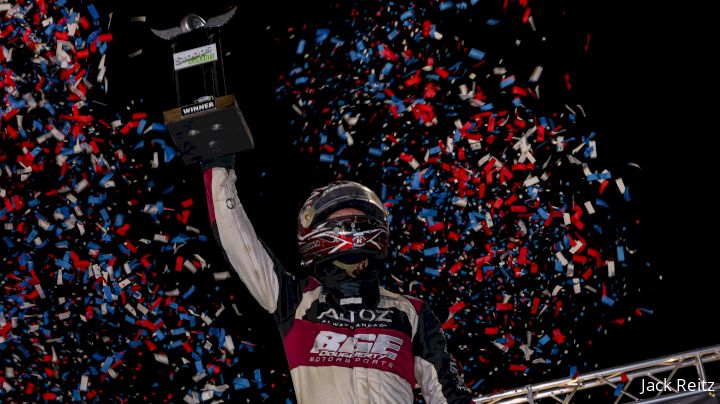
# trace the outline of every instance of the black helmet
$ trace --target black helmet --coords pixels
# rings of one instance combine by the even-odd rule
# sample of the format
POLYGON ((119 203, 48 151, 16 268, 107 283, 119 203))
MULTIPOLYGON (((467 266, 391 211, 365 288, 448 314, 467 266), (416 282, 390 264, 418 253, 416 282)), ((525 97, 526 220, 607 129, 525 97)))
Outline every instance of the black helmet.
POLYGON ((298 247, 303 259, 303 265, 309 267, 320 262, 349 254, 357 254, 384 259, 387 253, 389 232, 388 219, 388 211, 375 193, 364 185, 350 181, 339 181, 314 190, 301 208, 298 218, 298 247), (362 211, 364 215, 356 215, 328 218, 332 213, 345 208, 354 208, 362 211))

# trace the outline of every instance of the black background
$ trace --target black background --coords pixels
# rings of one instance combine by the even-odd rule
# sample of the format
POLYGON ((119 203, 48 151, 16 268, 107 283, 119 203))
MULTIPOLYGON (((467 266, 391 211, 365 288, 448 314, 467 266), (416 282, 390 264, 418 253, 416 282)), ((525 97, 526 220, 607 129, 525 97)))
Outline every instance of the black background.
MULTIPOLYGON (((630 160, 643 168, 629 185, 638 204, 641 224, 640 248, 661 280, 645 306, 655 310, 655 315, 616 329, 606 338, 596 339, 591 356, 607 367, 719 343, 716 321, 718 274, 717 251, 716 174, 716 117, 717 71, 710 58, 716 47, 710 10, 662 2, 611 1, 555 2, 545 6, 562 11, 548 23, 549 37, 556 42, 556 64, 567 65, 573 75, 574 99, 583 105, 599 135, 599 154, 609 168, 623 167, 630 160), (590 50, 585 55, 581 50, 587 32, 591 32, 590 50)), ((252 2, 252 8, 241 9, 226 31, 226 49, 232 52, 226 68, 232 88, 256 138, 256 151, 238 155, 239 189, 244 205, 258 232, 285 262, 295 262, 294 237, 296 211, 312 186, 327 182, 330 174, 317 170, 310 160, 293 153, 286 111, 273 98, 278 76, 288 71, 294 43, 283 41, 287 25, 333 17, 331 1, 252 2)), ((226 2, 142 2, 133 0, 120 3, 113 16, 114 47, 109 64, 110 92, 114 104, 121 108, 131 99, 143 98, 145 110, 157 115, 172 100, 171 71, 162 69, 168 56, 162 42, 150 35, 146 25, 127 22, 132 15, 147 15, 155 26, 175 26, 182 16, 193 11, 206 16, 220 13, 226 2), (142 47, 143 55, 129 60, 126 55, 142 47)), ((267 366, 282 366, 283 357, 273 324, 257 307, 257 318, 250 319, 270 335, 266 348, 272 357, 267 366)), ((179 174, 198 189, 197 200, 204 200, 198 167, 189 167, 179 174)))

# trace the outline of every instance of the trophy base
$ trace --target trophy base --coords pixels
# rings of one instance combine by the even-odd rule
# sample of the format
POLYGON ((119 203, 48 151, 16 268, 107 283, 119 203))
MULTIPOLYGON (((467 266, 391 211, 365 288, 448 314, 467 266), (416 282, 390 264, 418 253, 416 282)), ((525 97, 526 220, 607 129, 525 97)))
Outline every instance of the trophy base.
POLYGON ((233 95, 227 95, 214 99, 210 99, 191 105, 164 111, 164 122, 185 164, 189 165, 202 160, 242 151, 253 149, 255 142, 233 95))

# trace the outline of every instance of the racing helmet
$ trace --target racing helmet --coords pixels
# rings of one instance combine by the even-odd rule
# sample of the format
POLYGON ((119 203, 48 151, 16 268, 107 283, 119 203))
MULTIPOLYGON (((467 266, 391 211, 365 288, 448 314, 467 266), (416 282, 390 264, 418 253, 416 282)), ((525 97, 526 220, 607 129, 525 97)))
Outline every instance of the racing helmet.
POLYGON ((303 265, 309 267, 350 254, 358 256, 381 258, 386 258, 389 239, 388 210, 374 192, 364 185, 350 181, 339 181, 314 190, 299 211, 297 239, 303 265), (328 218, 332 213, 345 208, 356 208, 364 214, 328 218))

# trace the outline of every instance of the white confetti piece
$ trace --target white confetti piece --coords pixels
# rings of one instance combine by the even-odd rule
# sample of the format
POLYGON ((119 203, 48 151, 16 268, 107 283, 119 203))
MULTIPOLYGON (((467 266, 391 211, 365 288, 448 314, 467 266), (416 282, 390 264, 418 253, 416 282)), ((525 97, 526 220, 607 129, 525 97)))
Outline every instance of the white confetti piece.
POLYGON ((584 201, 584 206, 587 212, 591 215, 595 213, 595 210, 591 202, 590 201, 586 201, 585 203, 584 201))
POLYGON ((529 78, 528 80, 530 83, 534 83, 538 81, 539 81, 543 71, 543 67, 541 66, 536 66, 529 78))
POLYGON ((568 261, 564 255, 560 252, 558 251, 555 255, 556 257, 563 267, 567 266, 568 265, 568 261))
POLYGON ((568 251, 572 254, 574 254, 582 248, 584 244, 579 240, 575 240, 575 245, 568 251))
POLYGON ((191 273, 195 273, 197 270, 197 269, 193 263, 189 260, 185 260, 183 264, 183 268, 184 268, 191 272, 191 273))
POLYGON ((81 378, 80 387, 80 391, 87 391, 88 389, 89 377, 86 375, 82 375, 81 378))
POLYGON ((76 193, 80 193, 84 190, 86 189, 89 184, 87 180, 85 179, 83 179, 75 185, 74 189, 76 193))
POLYGON ((224 346, 231 354, 233 354, 235 349, 235 346, 231 336, 230 335, 226 335, 225 337, 224 346))
POLYGON ((128 303, 123 307, 133 316, 136 317, 137 315, 137 313, 133 307, 128 303))
POLYGON ((597 159, 598 154, 597 153, 597 145, 595 140, 588 142, 589 143, 588 146, 591 150, 591 152, 589 156, 590 159, 597 159))
POLYGON ((626 189, 623 181, 622 178, 617 178, 615 181, 617 187, 621 194, 625 194, 626 189))
POLYGON ((573 291, 576 295, 577 294, 581 293, 581 287, 579 278, 574 278, 572 279, 573 285, 573 291))
POLYGON ((530 187, 530 186, 538 184, 540 181, 539 177, 533 176, 526 179, 523 184, 526 187, 530 187))
POLYGON ((160 363, 167 365, 169 364, 168 356, 163 353, 155 353, 154 356, 155 360, 160 363))

